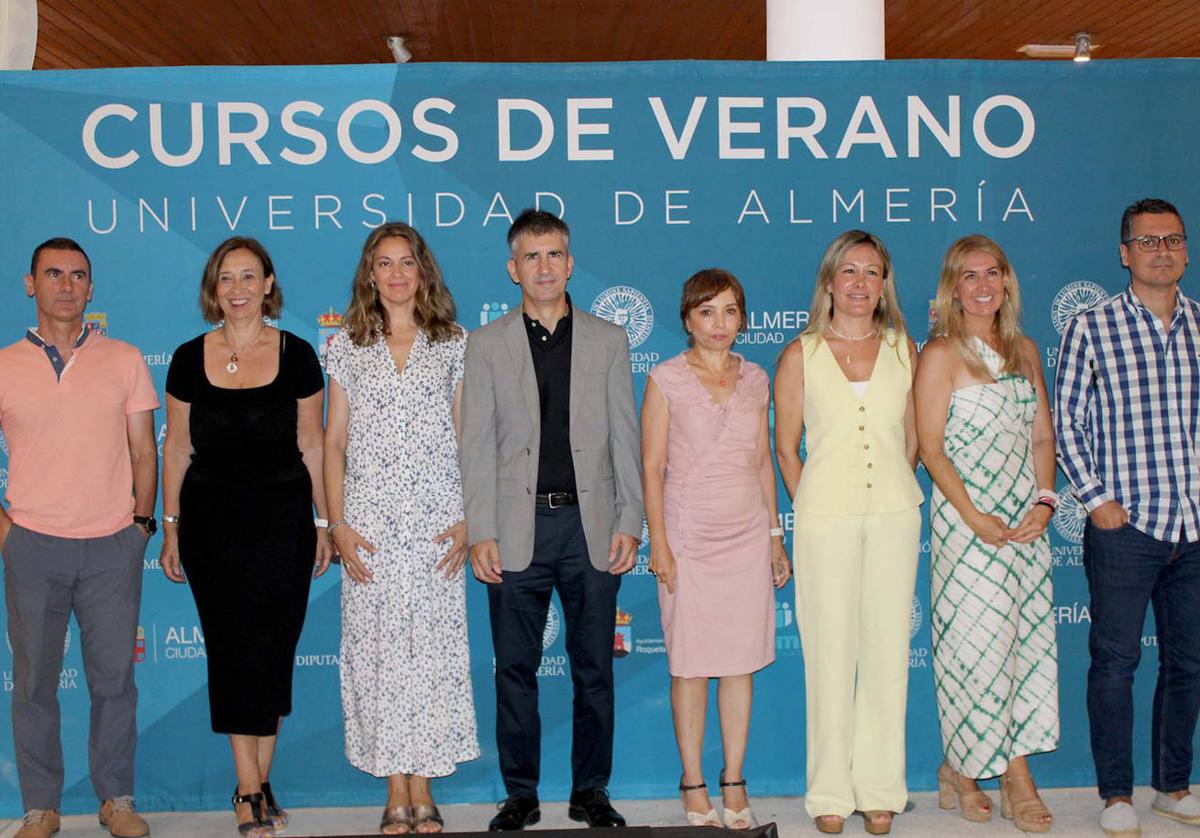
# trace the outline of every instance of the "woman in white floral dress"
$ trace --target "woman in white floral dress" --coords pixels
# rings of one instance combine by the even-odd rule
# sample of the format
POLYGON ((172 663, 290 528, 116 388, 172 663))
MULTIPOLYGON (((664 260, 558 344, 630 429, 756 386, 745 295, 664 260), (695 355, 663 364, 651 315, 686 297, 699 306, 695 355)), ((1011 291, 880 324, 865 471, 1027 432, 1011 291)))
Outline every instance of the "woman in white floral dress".
POLYGON ((431 251, 413 227, 393 221, 368 235, 352 286, 352 296, 343 327, 329 343, 324 364, 330 378, 325 460, 331 534, 343 565, 341 667, 346 757, 355 767, 388 780, 388 799, 381 825, 382 833, 439 832, 444 824, 430 793, 430 778, 453 774, 458 763, 479 757, 470 673, 463 573, 467 545, 457 453, 458 412, 466 334, 454 320, 455 306, 431 251))

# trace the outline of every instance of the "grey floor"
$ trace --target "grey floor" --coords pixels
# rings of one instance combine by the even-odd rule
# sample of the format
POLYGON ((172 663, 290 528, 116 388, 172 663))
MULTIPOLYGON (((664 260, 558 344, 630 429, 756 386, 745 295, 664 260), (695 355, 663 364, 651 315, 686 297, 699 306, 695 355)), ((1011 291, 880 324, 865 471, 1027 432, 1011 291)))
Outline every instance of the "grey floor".
MULTIPOLYGON (((964 836, 968 838, 1015 835, 1014 825, 997 817, 988 824, 971 824, 960 819, 955 813, 938 810, 935 793, 913 794, 915 809, 897 819, 892 834, 902 836, 964 836)), ((324 835, 369 834, 376 832, 381 807, 365 808, 292 810, 287 838, 324 835)), ((1098 826, 1099 804, 1094 789, 1044 789, 1043 798, 1055 815, 1054 836, 1102 836, 1098 826)), ((229 838, 236 835, 232 812, 149 813, 147 817, 155 838, 229 838)), ((801 798, 760 798, 752 801, 760 822, 776 821, 782 838, 819 835, 805 814, 801 798)), ((677 800, 659 801, 614 801, 631 824, 677 825, 683 822, 677 800)), ((1200 838, 1200 828, 1184 826, 1149 812, 1153 796, 1149 789, 1138 789, 1135 800, 1145 836, 1188 836, 1200 838)), ((493 806, 477 804, 443 806, 447 831, 482 831, 494 811, 493 806)), ((103 835, 94 815, 64 817, 60 838, 103 835)), ((565 803, 543 803, 543 820, 535 829, 580 827, 567 819, 565 803)), ((844 835, 864 835, 861 817, 848 820, 844 835)), ((0 838, 11 838, 21 825, 20 820, 3 822, 0 838)))

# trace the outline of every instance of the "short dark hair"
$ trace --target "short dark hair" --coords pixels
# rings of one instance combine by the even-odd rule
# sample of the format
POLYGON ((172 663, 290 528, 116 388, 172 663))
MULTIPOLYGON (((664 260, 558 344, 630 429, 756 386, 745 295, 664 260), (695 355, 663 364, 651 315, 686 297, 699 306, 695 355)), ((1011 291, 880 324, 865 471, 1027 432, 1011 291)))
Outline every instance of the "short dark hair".
POLYGON ((34 249, 31 259, 30 275, 36 275, 39 256, 45 249, 62 250, 78 252, 83 256, 88 265, 89 277, 91 272, 91 262, 85 250, 75 240, 65 237, 54 237, 43 242, 34 249))
POLYGON ((1131 238, 1133 218, 1137 215, 1144 214, 1172 214, 1180 219, 1181 229, 1183 225, 1182 216, 1173 204, 1163 199, 1155 198, 1144 198, 1133 203, 1124 210, 1121 221, 1120 240, 1123 244, 1131 238))
POLYGON ((560 218, 548 212, 531 208, 527 208, 521 212, 512 224, 508 232, 507 241, 511 251, 515 252, 516 243, 521 236, 526 234, 538 236, 556 232, 561 234, 569 250, 570 231, 568 225, 560 218))
MULTIPOLYGON (((728 271, 720 268, 708 268, 697 272, 687 279, 684 283, 680 307, 680 316, 686 333, 686 320, 691 311, 727 290, 732 291, 740 311, 739 333, 748 326, 744 289, 736 277, 728 271)), ((689 331, 688 346, 692 346, 693 340, 689 331)))
MULTIPOLYGON (((224 318, 218 302, 216 291, 221 265, 228 254, 244 248, 254 254, 260 261, 263 267, 263 278, 270 276, 274 277, 275 271, 272 260, 264 246, 254 238, 236 236, 225 240, 210 255, 203 272, 200 293, 200 305, 203 317, 208 322, 214 324, 220 323, 224 318)), ((276 276, 270 291, 264 297, 262 305, 262 316, 270 318, 278 318, 282 310, 283 302, 282 290, 276 276)))

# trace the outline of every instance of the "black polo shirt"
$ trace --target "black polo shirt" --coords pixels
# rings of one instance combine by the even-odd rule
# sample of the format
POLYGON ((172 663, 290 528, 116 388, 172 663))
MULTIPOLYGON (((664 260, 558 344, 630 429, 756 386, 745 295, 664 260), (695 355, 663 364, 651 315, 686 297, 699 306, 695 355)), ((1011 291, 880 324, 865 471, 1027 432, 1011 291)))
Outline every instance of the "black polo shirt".
POLYGON ((530 345, 533 365, 538 386, 541 428, 537 486, 537 494, 566 491, 576 492, 576 484, 569 436, 570 374, 572 346, 572 307, 569 295, 566 296, 567 312, 557 323, 552 334, 539 322, 522 313, 530 345))

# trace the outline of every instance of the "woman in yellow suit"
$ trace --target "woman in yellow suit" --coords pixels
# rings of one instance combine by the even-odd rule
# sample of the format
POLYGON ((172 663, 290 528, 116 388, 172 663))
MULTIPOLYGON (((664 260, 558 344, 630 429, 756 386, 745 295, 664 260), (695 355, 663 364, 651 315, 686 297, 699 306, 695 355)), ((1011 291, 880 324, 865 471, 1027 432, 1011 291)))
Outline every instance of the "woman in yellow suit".
POLYGON ((889 255, 881 240, 869 233, 855 229, 839 235, 827 248, 819 268, 807 329, 783 351, 775 382, 777 457, 795 512, 795 571, 798 621, 804 654, 807 707, 807 811, 822 833, 841 833, 846 816, 861 810, 868 833, 885 835, 907 802, 904 732, 907 690, 909 625, 919 550, 921 492, 914 475, 917 447, 911 390, 917 351, 905 328, 894 285, 889 255), (806 457, 799 456, 804 434, 806 457))

